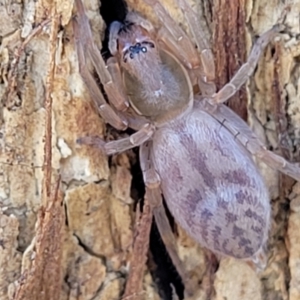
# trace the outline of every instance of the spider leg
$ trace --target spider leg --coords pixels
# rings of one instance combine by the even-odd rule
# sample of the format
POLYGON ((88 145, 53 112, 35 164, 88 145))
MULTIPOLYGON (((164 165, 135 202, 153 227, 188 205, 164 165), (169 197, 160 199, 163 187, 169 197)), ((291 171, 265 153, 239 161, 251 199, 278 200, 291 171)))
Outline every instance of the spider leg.
POLYGON ((160 186, 160 180, 159 176, 156 172, 152 164, 150 154, 151 142, 149 141, 140 146, 140 162, 146 188, 146 193, 149 204, 152 207, 156 223, 161 237, 172 261, 183 281, 185 286, 186 293, 192 296, 194 289, 191 283, 188 279, 187 273, 179 257, 177 252, 177 248, 174 236, 170 225, 162 202, 162 198, 160 186))
POLYGON ((83 79, 89 90, 89 92, 101 116, 104 120, 115 128, 121 130, 126 129, 128 125, 128 121, 122 115, 117 113, 105 100, 96 82, 91 74, 87 68, 83 52, 83 48, 81 43, 77 43, 77 51, 79 66, 80 73, 83 79))
MULTIPOLYGON (((110 57, 107 61, 107 71, 106 71, 111 77, 111 81, 106 84, 104 84, 104 89, 106 93, 108 96, 109 100, 118 111, 122 111, 122 112, 126 111, 129 106, 129 102, 127 98, 127 96, 124 90, 123 82, 122 78, 121 71, 119 64, 116 58, 114 57, 110 57)), ((101 56, 100 53, 99 56, 101 56)))
MULTIPOLYGON (((86 74, 88 71, 86 67, 84 67, 85 63, 84 55, 86 54, 90 59, 94 66, 110 102, 117 110, 122 111, 126 110, 128 108, 129 104, 128 100, 123 90, 120 79, 121 77, 120 71, 116 65, 114 60, 109 61, 107 67, 98 49, 93 40, 88 18, 87 17, 81 0, 76 0, 77 13, 76 18, 73 19, 73 26, 77 49, 77 52, 82 52, 79 56, 79 62, 81 66, 81 72, 88 89, 95 86, 95 84, 91 82, 91 78, 86 74), (83 68, 86 71, 82 71, 83 68)), ((99 98, 94 93, 93 97, 95 102, 101 105, 103 104, 103 97, 99 98)))
POLYGON ((128 137, 113 141, 106 142, 99 137, 95 136, 90 136, 82 137, 77 140, 77 143, 91 145, 99 148, 104 151, 106 155, 111 155, 125 151, 141 145, 145 142, 151 138, 155 131, 155 127, 148 123, 143 126, 140 130, 128 137))
POLYGON ((281 26, 280 25, 276 25, 266 32, 261 35, 257 40, 253 47, 246 63, 244 63, 231 80, 231 81, 227 84, 219 91, 211 97, 211 102, 215 104, 222 103, 227 100, 236 93, 236 91, 240 89, 243 84, 247 81, 254 71, 257 65, 261 55, 265 48, 271 40, 275 37, 279 30, 281 26))
POLYGON ((289 162, 282 157, 266 149, 265 145, 264 145, 250 128, 243 120, 226 106, 224 105, 220 105, 216 108, 205 100, 203 101, 196 101, 195 106, 207 112, 220 122, 223 126, 227 128, 233 135, 250 153, 256 157, 261 160, 272 168, 280 171, 283 173, 288 175, 298 181, 300 181, 300 163, 293 163, 289 162))
POLYGON ((200 21, 199 17, 189 4, 187 0, 176 0, 184 15, 188 23, 190 29, 193 35, 194 39, 201 54, 200 53, 201 62, 206 82, 210 82, 212 85, 215 78, 215 66, 213 53, 208 41, 204 34, 205 31, 200 21))
POLYGON ((170 52, 176 54, 176 56, 189 70, 194 71, 192 75, 197 77, 199 86, 202 94, 207 95, 211 95, 215 93, 216 88, 213 82, 215 70, 211 49, 206 45, 208 44, 206 40, 199 40, 202 35, 197 33, 202 31, 200 23, 197 18, 196 14, 190 9, 185 15, 190 26, 196 26, 196 28, 191 28, 192 33, 197 36, 196 42, 201 54, 201 62, 199 59, 199 55, 194 44, 189 37, 179 25, 175 22, 159 0, 144 0, 147 4, 151 5, 164 27, 159 30, 157 37, 167 48, 170 52))
POLYGON ((153 33, 155 29, 154 28, 152 24, 148 20, 144 18, 140 15, 135 12, 131 11, 130 13, 129 11, 126 17, 126 20, 131 23, 133 23, 139 25, 145 29, 149 32, 153 33))
POLYGON ((175 22, 167 11, 162 4, 160 0, 144 0, 144 2, 151 6, 160 20, 164 27, 159 31, 158 36, 159 40, 163 41, 166 45, 178 55, 178 57, 184 64, 187 68, 192 69, 199 68, 200 64, 197 53, 195 47, 188 36, 180 26, 175 22))

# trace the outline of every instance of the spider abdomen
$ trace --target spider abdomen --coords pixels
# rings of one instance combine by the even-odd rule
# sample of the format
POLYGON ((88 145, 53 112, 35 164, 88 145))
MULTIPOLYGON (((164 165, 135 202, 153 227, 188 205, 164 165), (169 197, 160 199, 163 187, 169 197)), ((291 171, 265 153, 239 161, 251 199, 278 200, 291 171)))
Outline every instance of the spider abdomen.
POLYGON ((248 152, 232 136, 219 122, 205 112, 195 108, 191 113, 174 122, 159 129, 155 134, 153 141, 152 156, 156 170, 161 178, 162 191, 168 206, 171 212, 177 221, 187 232, 193 238, 202 245, 216 253, 241 259, 250 258, 261 249, 267 239, 270 220, 270 206, 268 192, 263 180, 256 166, 248 152))

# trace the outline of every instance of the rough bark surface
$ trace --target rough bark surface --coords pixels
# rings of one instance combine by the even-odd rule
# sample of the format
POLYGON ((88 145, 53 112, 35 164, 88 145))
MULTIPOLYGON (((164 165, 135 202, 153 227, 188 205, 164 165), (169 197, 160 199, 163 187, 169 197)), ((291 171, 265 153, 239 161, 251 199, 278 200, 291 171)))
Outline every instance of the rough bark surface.
MULTIPOLYGON (((115 156, 110 161, 96 149, 75 144, 78 137, 89 135, 107 136, 106 127, 91 104, 90 98, 78 72, 78 62, 74 46, 72 24, 73 0, 58 1, 40 0, 0 1, 0 77, 0 282, 0 300, 16 299, 105 300, 121 299, 129 272, 136 220, 133 202, 139 199, 131 198, 132 173, 130 163, 134 158, 133 152, 115 156)), ((256 36, 267 30, 276 23, 285 7, 287 29, 265 51, 254 74, 247 85, 229 104, 245 119, 270 149, 292 161, 300 161, 300 44, 299 37, 300 0, 293 0, 287 8, 275 0, 232 0, 192 0, 192 4, 209 28, 216 59, 218 87, 224 84, 247 57, 256 36)), ((300 185, 257 161, 268 186, 273 209, 268 252, 268 265, 264 271, 257 273, 247 263, 228 258, 222 259, 212 280, 208 280, 206 271, 209 266, 203 249, 193 241, 178 227, 176 233, 179 253, 191 277, 200 287, 192 299, 206 299, 207 284, 212 290, 210 298, 219 300, 300 299, 300 185)), ((83 0, 96 41, 100 49, 105 25, 100 17, 98 0, 83 0)), ((143 283, 144 299, 163 299, 150 275, 151 264, 147 264, 143 283)), ((157 25, 155 12, 141 0, 127 0, 128 6, 142 13, 157 25)), ((173 0, 164 0, 173 18, 187 29, 183 16, 173 0)))

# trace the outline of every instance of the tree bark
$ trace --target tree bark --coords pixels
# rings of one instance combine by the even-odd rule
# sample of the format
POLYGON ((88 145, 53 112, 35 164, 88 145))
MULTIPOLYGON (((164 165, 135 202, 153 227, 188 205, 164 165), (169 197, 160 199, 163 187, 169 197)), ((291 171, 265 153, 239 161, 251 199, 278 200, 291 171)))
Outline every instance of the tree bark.
MULTIPOLYGON (((91 99, 79 74, 72 27, 73 1, 28 0, 21 3, 9 3, 0 7, 1 64, 0 107, 0 300, 17 299, 104 300, 121 299, 129 272, 136 225, 136 203, 139 197, 131 190, 132 179, 142 183, 141 174, 132 167, 136 160, 136 152, 132 151, 115 156, 109 160, 96 148, 76 145, 76 139, 83 136, 118 137, 126 134, 108 130, 91 103, 91 99)), ((300 0, 293 1, 287 8, 275 0, 243 0, 192 0, 193 6, 208 29, 205 34, 210 37, 216 61, 216 83, 219 88, 227 82, 246 59, 256 37, 277 23, 284 9, 286 9, 285 31, 269 45, 261 58, 255 73, 237 95, 228 104, 246 121, 271 150, 291 161, 300 161, 300 97, 299 86, 300 70, 299 59, 300 51, 299 32, 300 0)), ((300 184, 257 161, 269 189, 272 206, 272 223, 268 247, 268 263, 265 270, 258 273, 245 262, 229 258, 222 258, 215 273, 208 279, 207 271, 211 266, 203 249, 188 237, 182 229, 174 225, 179 254, 193 281, 199 283, 199 288, 191 299, 256 299, 300 299, 300 278, 298 267, 300 260, 300 209, 300 184), (208 288, 212 293, 207 296, 208 288)), ((149 253, 149 261, 146 266, 141 297, 145 299, 171 299, 161 289, 153 267, 154 256, 149 253)), ((99 10, 98 0, 84 0, 96 44, 101 48, 104 26, 99 10)), ((129 8, 141 12, 157 26, 158 21, 154 11, 141 0, 127 0, 129 8)), ((176 21, 187 29, 187 25, 175 1, 163 0, 169 11, 176 21)))

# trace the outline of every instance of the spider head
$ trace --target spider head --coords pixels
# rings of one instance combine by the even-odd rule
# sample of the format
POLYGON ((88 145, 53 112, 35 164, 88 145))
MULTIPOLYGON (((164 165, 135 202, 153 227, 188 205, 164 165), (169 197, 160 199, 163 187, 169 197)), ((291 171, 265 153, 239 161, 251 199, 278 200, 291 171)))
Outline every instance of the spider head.
POLYGON ((148 63, 147 62, 153 61, 154 57, 157 61, 157 57, 158 57, 156 44, 154 40, 151 35, 151 33, 141 26, 133 23, 128 23, 122 24, 118 22, 114 22, 111 26, 110 31, 110 40, 109 47, 111 52, 114 56, 118 56, 123 67, 132 73, 136 73, 140 67, 144 66, 145 68, 148 63))
POLYGON ((145 59, 148 54, 156 48, 154 41, 151 38, 148 32, 143 28, 137 25, 130 24, 124 27, 119 31, 118 42, 118 51, 122 59, 123 63, 126 63, 139 57, 141 59, 145 59))

